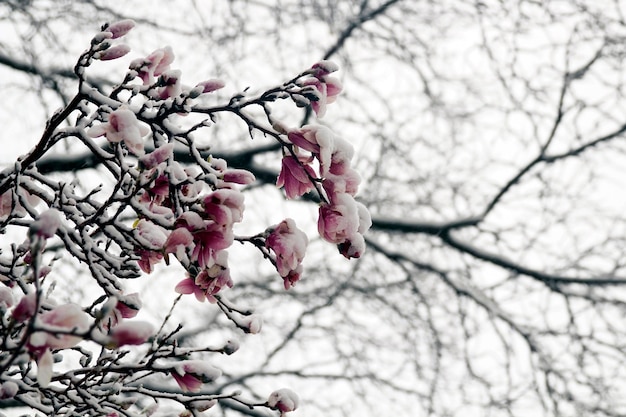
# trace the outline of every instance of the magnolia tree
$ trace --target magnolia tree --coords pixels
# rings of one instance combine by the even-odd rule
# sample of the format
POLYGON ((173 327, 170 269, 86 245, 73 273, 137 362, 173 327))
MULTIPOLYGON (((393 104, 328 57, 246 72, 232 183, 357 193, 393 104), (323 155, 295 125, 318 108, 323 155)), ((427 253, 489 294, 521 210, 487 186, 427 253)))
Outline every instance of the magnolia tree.
POLYGON ((365 248, 363 235, 372 223, 367 209, 355 200, 360 177, 351 166, 352 146, 321 125, 289 126, 272 115, 272 105, 281 100, 309 108, 320 118, 341 90, 341 83, 331 75, 338 67, 324 60, 279 86, 255 95, 240 94, 219 105, 207 106, 205 98, 225 84, 213 78, 189 87, 181 83, 181 72, 170 67, 175 57, 170 47, 158 49, 146 57, 133 60, 122 82, 106 91, 90 85, 85 75, 90 66, 125 56, 131 49, 119 41, 135 24, 127 20, 103 26, 74 67, 79 90, 70 102, 50 119, 37 146, 0 174, 0 233, 16 242, 7 246, 0 256, 1 370, 0 396, 45 414, 71 416, 96 415, 117 416, 150 415, 165 404, 168 415, 199 415, 219 401, 229 401, 246 409, 269 408, 283 414, 298 408, 298 396, 288 388, 269 390, 265 399, 246 398, 240 392, 212 393, 210 384, 222 376, 220 369, 198 358, 200 353, 233 354, 238 348, 237 340, 224 340, 220 346, 181 346, 177 339, 184 323, 174 323, 171 313, 160 323, 135 319, 142 306, 142 294, 125 290, 125 280, 151 274, 156 264, 178 263, 187 274, 165 291, 177 292, 182 297, 216 305, 230 322, 247 334, 261 331, 262 319, 251 310, 231 303, 222 293, 238 280, 229 270, 229 248, 237 241, 259 252, 274 267, 288 291, 304 274, 301 264, 307 248, 308 236, 289 218, 247 236, 236 235, 235 226, 245 217, 242 189, 256 182, 252 172, 229 167, 224 159, 209 157, 193 142, 217 121, 218 114, 229 113, 240 119, 251 133, 260 133, 276 141, 282 151, 282 168, 276 183, 291 200, 304 196, 319 202, 318 234, 347 258, 359 258, 365 248), (113 186, 85 190, 70 183, 39 173, 36 163, 51 149, 69 141, 83 145, 106 170, 113 186), (99 291, 79 304, 61 302, 46 277, 61 273, 54 261, 68 257, 85 266, 99 291), (189 165, 178 162, 177 155, 185 155, 189 165))

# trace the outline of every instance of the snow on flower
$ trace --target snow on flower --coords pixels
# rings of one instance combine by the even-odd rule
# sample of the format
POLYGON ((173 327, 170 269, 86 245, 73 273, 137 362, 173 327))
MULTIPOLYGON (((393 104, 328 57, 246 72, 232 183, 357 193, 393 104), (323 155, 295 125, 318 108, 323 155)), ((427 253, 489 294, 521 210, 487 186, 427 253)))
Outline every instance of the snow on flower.
POLYGON ((123 19, 125 20, 118 21, 111 24, 103 31, 111 33, 111 39, 116 39, 121 37, 127 34, 131 30, 135 27, 135 22, 130 19, 123 19))
POLYGON ((252 184, 256 179, 254 175, 250 172, 246 170, 240 169, 226 169, 223 174, 223 181, 227 183, 232 183, 246 185, 252 184))
POLYGON ((146 273, 151 273, 154 265, 160 262, 163 258, 163 248, 167 241, 168 235, 166 230, 145 219, 141 219, 137 224, 137 238, 141 246, 136 250, 136 254, 140 256, 138 263, 139 267, 146 273))
POLYGON ((157 49, 145 58, 140 58, 131 62, 130 67, 133 70, 137 72, 137 76, 141 78, 144 85, 152 85, 155 81, 155 77, 157 77, 169 69, 169 65, 174 61, 174 54, 171 47, 167 46, 168 47, 157 49))
POLYGON ((14 320, 18 322, 23 322, 27 320, 32 317, 35 313, 36 306, 37 300, 37 293, 33 291, 23 296, 13 310, 11 314, 14 320))
POLYGON ((359 225, 359 216, 357 206, 355 201, 350 195, 344 193, 336 195, 333 204, 322 204, 319 209, 318 230, 320 236, 329 242, 337 244, 342 243, 350 236, 357 233, 359 225))
POLYGON ((55 209, 48 209, 40 214, 37 220, 32 223, 29 228, 29 234, 32 236, 36 236, 45 239, 52 238, 61 224, 61 220, 59 211, 55 209))
POLYGON ((119 324, 118 324, 111 329, 109 333, 109 340, 106 346, 113 349, 126 345, 140 345, 144 343, 154 334, 154 327, 149 323, 141 321, 125 321, 119 324))
POLYGON ((299 398, 297 394, 291 390, 287 388, 283 388, 275 391, 270 394, 267 401, 268 406, 272 408, 280 411, 282 416, 285 413, 290 412, 296 410, 299 404, 299 398))
POLYGON ((211 79, 204 81, 197 84, 197 87, 202 87, 202 93, 209 93, 217 90, 223 88, 225 84, 222 80, 216 79, 211 79))
POLYGON ((87 315, 77 304, 64 304, 40 315, 37 322, 41 330, 36 331, 29 337, 27 348, 36 355, 38 370, 37 379, 39 384, 43 387, 47 386, 51 382, 53 359, 51 351, 57 349, 64 349, 72 347, 78 344, 83 339, 75 333, 87 332, 89 325, 89 320, 87 315))
POLYGON ((143 137, 149 133, 149 129, 138 121, 134 112, 123 106, 109 114, 107 122, 93 127, 88 131, 89 137, 98 137, 104 135, 109 142, 114 143, 124 142, 130 152, 138 156, 144 156, 144 142, 143 137))
POLYGON ((174 147, 174 143, 168 143, 162 145, 158 147, 153 151, 139 158, 139 161, 142 166, 147 169, 151 169, 156 167, 163 162, 167 161, 173 154, 174 147))
POLYGON ((300 148, 309 152, 315 155, 319 161, 322 174, 326 172, 330 166, 332 158, 332 153, 334 149, 334 135, 330 129, 324 126, 310 125, 306 125, 301 128, 292 130, 288 134, 289 141, 300 148))
POLYGON ((307 235, 296 227, 294 220, 288 218, 267 230, 271 230, 266 239, 265 246, 276 254, 276 267, 280 275, 285 281, 285 288, 287 289, 295 284, 302 270, 300 265, 305 255, 308 242, 307 235))
POLYGON ((236 320, 237 324, 245 333, 254 334, 258 334, 261 330, 263 322, 261 316, 254 314, 250 314, 252 315, 245 316, 236 320))
POLYGON ((315 78, 310 78, 304 81, 303 84, 306 88, 307 86, 314 89, 314 93, 316 100, 311 100, 311 107, 318 117, 320 118, 324 116, 326 112, 327 105, 333 103, 342 90, 342 85, 339 79, 335 77, 327 75, 320 75, 315 78))
POLYGON ((236 222, 240 222, 243 218, 244 204, 244 197, 242 193, 238 191, 230 189, 219 189, 206 196, 203 200, 204 211, 208 218, 220 225, 229 226, 236 222))
POLYGON ((216 301, 214 297, 223 287, 232 287, 233 283, 228 266, 228 252, 221 250, 213 253, 209 259, 205 269, 202 270, 193 278, 189 276, 177 284, 175 291, 181 294, 192 294, 200 301, 209 300, 211 303, 216 301))
POLYGON ((71 333, 81 333, 87 331, 89 324, 88 316, 78 305, 70 303, 59 306, 51 310, 41 314, 38 318, 37 323, 42 327, 41 331, 34 332, 29 339, 29 344, 32 350, 37 350, 42 348, 59 349, 63 349, 76 346, 83 338, 71 333))
POLYGON ((203 384, 213 382, 221 376, 222 372, 216 368, 203 361, 197 360, 187 360, 179 363, 174 366, 171 371, 172 376, 184 392, 195 392, 199 391, 203 384))

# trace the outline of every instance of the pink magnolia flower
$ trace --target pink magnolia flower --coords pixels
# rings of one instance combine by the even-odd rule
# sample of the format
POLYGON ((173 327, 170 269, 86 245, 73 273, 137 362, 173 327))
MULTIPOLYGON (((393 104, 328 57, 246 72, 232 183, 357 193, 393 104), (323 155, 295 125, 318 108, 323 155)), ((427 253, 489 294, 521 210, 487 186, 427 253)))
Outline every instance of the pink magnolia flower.
POLYGON ((153 271, 154 265, 160 263, 163 258, 163 254, 159 252, 154 251, 150 250, 140 249, 135 252, 140 258, 138 261, 138 265, 142 271, 149 274, 153 271))
POLYGON ((184 261, 188 260, 187 253, 187 248, 193 248, 193 236, 189 230, 183 227, 180 227, 173 230, 168 237, 165 243, 164 251, 166 254, 173 253, 179 261, 184 261))
POLYGON ((167 161, 173 154, 174 147, 174 143, 167 143, 158 147, 153 151, 143 156, 139 159, 140 164, 146 169, 151 169, 156 167, 163 162, 167 161))
POLYGON ((357 233, 359 225, 359 216, 357 206, 355 201, 349 194, 336 194, 332 204, 322 204, 319 209, 318 230, 320 236, 329 242, 337 244, 343 243, 351 236, 357 233))
POLYGON ((36 306, 37 300, 37 293, 33 291, 23 296, 13 310, 11 314, 14 320, 18 322, 23 322, 31 318, 35 313, 36 306))
POLYGON ((267 402, 268 406, 281 412, 281 417, 285 413, 290 412, 296 410, 299 404, 299 398, 297 394, 291 390, 287 388, 283 388, 272 392, 268 398, 267 402))
POLYGON ((86 331, 89 327, 89 320, 88 316, 78 305, 69 303, 62 305, 40 315, 37 321, 41 326, 43 330, 34 332, 29 339, 29 345, 32 350, 38 350, 42 348, 59 349, 63 349, 75 346, 82 340, 82 337, 70 333, 81 333, 86 331))
POLYGON ((301 263, 305 255, 308 242, 307 235, 296 227, 294 220, 289 218, 284 220, 280 223, 270 228, 271 231, 267 237, 264 245, 269 249, 273 250, 276 255, 276 266, 279 273, 285 280, 285 285, 286 289, 292 286, 298 279, 301 272, 301 263))
POLYGON ((322 182, 322 185, 332 203, 336 195, 345 193, 353 196, 357 194, 359 185, 361 181, 361 178, 357 171, 351 168, 349 168, 340 175, 336 175, 330 172, 326 174, 322 182))
POLYGON ((210 266, 213 259, 216 253, 231 246, 234 240, 234 235, 231 227, 222 226, 212 222, 207 224, 204 230, 193 232, 194 240, 194 246, 191 255, 191 261, 197 261, 200 267, 203 268, 210 266))
POLYGON ((174 366, 171 371, 172 376, 184 392, 196 392, 200 390, 203 383, 210 383, 216 380, 221 376, 222 371, 210 365, 203 361, 197 360, 187 360, 179 363, 174 366))
POLYGON ((342 90, 342 85, 338 78, 327 75, 322 75, 318 78, 310 78, 304 81, 303 85, 312 87, 315 91, 316 100, 311 100, 311 106, 313 110, 319 118, 323 117, 326 112, 327 105, 333 103, 336 99, 336 98, 342 90))
POLYGON ((250 172, 246 170, 240 169, 226 169, 223 174, 223 181, 227 183, 231 183, 247 185, 253 183, 256 179, 254 175, 250 172))
MULTIPOLYGON (((23 217, 27 214, 25 209, 23 208, 18 199, 14 199, 14 193, 12 189, 0 195, 0 221, 11 215, 18 217, 23 217)), ((32 206, 37 205, 40 201, 38 197, 29 193, 22 189, 19 189, 20 193, 23 198, 25 198, 27 203, 32 206)))
POLYGON ((302 149, 312 153, 316 156, 320 163, 323 174, 330 167, 332 155, 334 148, 334 136, 331 130, 325 126, 315 125, 306 125, 301 128, 293 130, 288 133, 288 139, 295 145, 302 149))
POLYGON ((82 338, 73 333, 87 332, 89 325, 88 315, 78 306, 74 304, 65 304, 45 313, 41 314, 37 323, 41 326, 43 330, 36 331, 30 337, 27 346, 28 349, 35 354, 38 368, 37 379, 40 386, 45 387, 50 383, 52 375, 53 358, 51 350, 69 348, 74 346, 80 342, 82 338))
POLYGON ((354 155, 354 147, 347 141, 339 137, 334 137, 333 149, 331 157, 331 162, 328 171, 333 174, 338 175, 344 174, 350 167, 351 160, 354 155))
POLYGON ((132 318, 137 315, 142 306, 142 303, 137 292, 132 294, 122 295, 120 300, 112 296, 103 307, 102 311, 106 311, 108 312, 101 322, 101 327, 107 331, 121 322, 125 318, 132 318), (113 308, 110 304, 114 304, 113 308))
POLYGON ((237 325, 246 333, 251 334, 257 334, 261 331, 263 322, 261 316, 254 314, 250 314, 252 315, 245 316, 236 320, 237 325))
POLYGON ((243 218, 244 204, 244 195, 239 191, 231 189, 218 189, 205 197, 203 201, 204 210, 208 218, 223 226, 229 226, 236 222, 240 222, 243 218))
POLYGON ((211 79, 204 81, 197 84, 197 87, 202 87, 202 93, 209 93, 217 90, 223 88, 225 84, 222 80, 216 79, 211 79))
POLYGON ((285 155, 282 160, 282 167, 276 183, 277 187, 284 187, 287 198, 292 199, 301 196, 315 188, 310 178, 315 178, 316 175, 312 167, 305 162, 300 162, 290 155, 285 155))
POLYGON ((32 236, 36 236, 41 238, 46 239, 50 238, 55 235, 57 230, 61 224, 61 220, 59 211, 55 209, 48 209, 40 214, 37 220, 32 223, 29 228, 29 234, 32 236))
POLYGON ((113 327, 109 332, 109 339, 107 345, 108 348, 114 349, 126 345, 140 345, 146 342, 154 333, 154 329, 152 325, 146 322, 140 321, 125 321, 113 327))
MULTIPOLYGON (((152 203, 158 206, 164 205, 166 206, 172 204, 168 204, 170 189, 170 181, 167 175, 163 174, 159 174, 153 181, 151 181, 149 186, 145 188, 145 192, 140 196, 139 201, 143 203, 152 203)), ((146 175, 155 173, 154 172, 146 173, 146 175)))
POLYGON ((228 252, 224 251, 217 251, 212 256, 208 265, 195 278, 187 277, 176 285, 175 291, 181 294, 193 294, 199 302, 207 299, 211 302, 216 302, 214 296, 225 287, 232 287, 233 285, 228 266, 228 252))
POLYGON ((156 225, 148 220, 142 219, 137 223, 137 238, 141 245, 136 251, 136 254, 140 256, 138 264, 143 271, 147 273, 151 273, 154 265, 160 262, 163 258, 163 248, 167 240, 168 235, 166 230, 161 227, 156 225))
POLYGON ((125 20, 118 21, 113 23, 107 27, 106 27, 105 31, 111 33, 111 39, 116 39, 121 37, 127 34, 131 30, 135 27, 135 22, 130 19, 123 19, 125 20))
POLYGON ((331 61, 327 60, 323 60, 316 63, 311 67, 311 71, 313 75, 317 78, 327 75, 333 72, 335 72, 339 69, 338 65, 331 61))
POLYGON ((158 89, 158 97, 161 99, 166 99, 172 97, 176 97, 180 95, 182 91, 182 86, 180 81, 181 77, 181 70, 166 70, 161 74, 160 85, 162 82, 164 86, 158 89))
POLYGON ((99 52, 94 55, 94 58, 104 61, 117 59, 124 56, 130 52, 130 47, 124 44, 120 44, 111 47, 105 50, 99 52))
POLYGON ((97 137, 105 135, 108 141, 114 143, 124 142, 130 152, 138 156, 144 155, 144 144, 143 137, 149 133, 149 129, 138 121, 134 112, 123 106, 109 114, 108 121, 99 125, 92 127, 88 133, 90 137, 97 137))
POLYGON ((295 285, 300 279, 300 277, 303 271, 303 269, 302 265, 298 265, 295 269, 291 270, 287 275, 288 276, 283 277, 283 282, 285 290, 287 290, 295 285))
POLYGON ((346 240, 338 245, 339 252, 345 257, 349 259, 352 258, 359 258, 364 252, 366 247, 364 237, 359 233, 355 233, 347 238, 346 240))
POLYGON ((138 76, 142 79, 144 85, 153 85, 156 77, 160 76, 164 72, 169 69, 169 65, 174 61, 174 54, 171 47, 167 46, 168 47, 157 49, 145 58, 141 59, 137 59, 131 62, 130 67, 131 69, 136 71, 138 76))
POLYGON ((321 236, 326 240, 337 245, 341 254, 348 258, 359 258, 365 250, 366 245, 363 235, 371 226, 371 217, 366 207, 362 204, 353 200, 351 196, 347 194, 337 194, 333 201, 333 205, 322 205, 320 208, 320 216, 318 220, 318 230, 321 236))

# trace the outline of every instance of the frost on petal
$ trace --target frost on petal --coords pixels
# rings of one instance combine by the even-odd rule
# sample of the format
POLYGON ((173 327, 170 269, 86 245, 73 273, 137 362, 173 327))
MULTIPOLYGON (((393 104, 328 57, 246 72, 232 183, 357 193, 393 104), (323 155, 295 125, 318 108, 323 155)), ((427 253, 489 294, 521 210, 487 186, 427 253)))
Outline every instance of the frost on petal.
POLYGON ((52 376, 53 366, 53 356, 50 350, 46 349, 37 359, 37 381, 40 387, 45 388, 50 384, 52 376))
POLYGON ((267 402, 269 407, 276 409, 284 413, 296 410, 299 404, 299 398, 297 394, 293 391, 287 388, 283 388, 272 392, 268 398, 267 402))

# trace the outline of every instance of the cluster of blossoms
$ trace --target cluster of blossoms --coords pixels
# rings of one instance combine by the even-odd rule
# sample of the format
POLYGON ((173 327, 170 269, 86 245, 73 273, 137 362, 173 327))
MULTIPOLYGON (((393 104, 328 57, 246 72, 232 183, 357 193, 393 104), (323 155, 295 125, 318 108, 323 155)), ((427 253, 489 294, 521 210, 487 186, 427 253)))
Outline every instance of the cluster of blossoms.
POLYGON ((359 258, 365 250, 364 234, 371 226, 371 218, 369 212, 364 205, 354 199, 360 182, 360 176, 350 165, 355 150, 350 143, 335 135, 325 126, 307 125, 288 132, 288 139, 293 146, 290 152, 282 158, 282 168, 277 182, 278 186, 284 187, 288 198, 298 197, 316 188, 315 184, 321 180, 324 200, 319 207, 318 229, 320 236, 327 241, 337 245, 341 254, 348 258, 359 258), (313 162, 317 160, 317 173, 314 167, 313 162))
MULTIPOLYGON (((131 62, 124 83, 107 96, 91 88, 82 89, 59 119, 50 121, 50 133, 25 161, 42 156, 52 143, 51 134, 71 112, 80 109, 77 125, 58 137, 76 137, 96 153, 117 182, 111 195, 101 201, 93 197, 100 189, 78 197, 71 186, 38 176, 35 169, 6 174, 0 186, 0 227, 12 224, 29 227, 25 243, 13 249, 14 259, 0 259, 0 308, 3 329, 10 329, 1 341, 7 354, 0 353, 0 367, 3 371, 20 366, 23 354, 37 363, 37 389, 45 389, 53 383, 65 383, 68 390, 85 382, 73 379, 72 372, 56 377, 53 372, 57 351, 72 349, 83 352, 82 367, 93 360, 79 345, 84 339, 98 344, 104 352, 119 352, 119 347, 150 343, 150 351, 140 364, 128 365, 128 376, 137 373, 170 375, 183 393, 197 392, 221 376, 221 371, 203 361, 188 358, 193 351, 179 351, 174 334, 158 335, 151 324, 134 319, 143 305, 137 293, 125 294, 119 279, 152 272, 161 261, 169 265, 173 257, 183 268, 185 276, 175 286, 176 293, 194 295, 197 300, 218 303, 228 318, 247 334, 261 331, 261 318, 231 306, 219 291, 233 286, 229 265, 229 249, 236 241, 253 244, 273 263, 287 290, 298 283, 309 238, 288 218, 251 237, 238 237, 234 227, 244 219, 244 188, 257 180, 250 171, 230 168, 224 159, 202 156, 194 144, 191 132, 210 125, 206 120, 186 130, 176 124, 177 118, 194 112, 205 115, 230 110, 237 114, 246 105, 266 106, 268 102, 289 97, 298 105, 308 105, 321 118, 342 89, 339 80, 329 74, 337 70, 335 65, 324 60, 282 86, 249 101, 239 99, 213 109, 200 106, 195 99, 224 87, 224 83, 212 78, 189 88, 182 84, 180 71, 169 68, 175 56, 168 46, 131 62), (47 242, 53 239, 85 265, 105 294, 86 307, 71 303, 56 305, 42 289, 51 268, 43 263, 47 242), (182 153, 192 156, 193 163, 184 165, 176 158, 182 153), (123 213, 137 218, 132 228, 123 213), (22 290, 22 296, 15 303, 14 288, 22 290), (107 244, 101 245, 93 236, 103 235, 107 244), (19 183, 26 173, 36 178, 19 183), (103 137, 107 146, 95 142, 103 137), (162 358, 177 359, 164 364, 162 358)), ((354 148, 325 127, 309 125, 289 131, 273 120, 267 119, 277 130, 262 129, 252 119, 244 118, 250 128, 269 132, 283 147, 282 167, 276 185, 284 188, 288 198, 297 198, 314 189, 320 196, 318 231, 325 240, 335 244, 346 258, 359 258, 365 249, 363 235, 372 223, 365 207, 354 199, 361 178, 351 166, 354 148)), ((85 69, 94 60, 112 60, 128 54, 128 46, 113 43, 133 28, 134 22, 126 20, 103 28, 74 69, 83 87, 85 69)), ((273 392, 264 405, 282 414, 298 408, 298 396, 287 388, 273 392)), ((112 380, 118 381, 121 365, 103 352, 96 366, 83 374, 104 384, 108 378, 98 376, 108 363, 114 368, 112 380)), ((188 412, 202 412, 217 402, 212 396, 184 400, 188 412)), ((4 379, 0 387, 0 399, 22 395, 18 384, 4 379)), ((238 350, 237 342, 229 341, 221 348, 209 351, 231 354, 238 350)), ((114 417, 122 414, 104 407, 103 415, 114 417)), ((125 409, 128 399, 121 399, 118 405, 125 409)), ((39 411, 52 412, 42 406, 39 411)))
MULTIPOLYGON (((15 326, 28 325, 16 337, 24 341, 26 350, 36 361, 38 370, 37 379, 39 386, 46 387, 50 384, 53 373, 53 351, 71 348, 77 345, 83 340, 88 339, 96 342, 109 349, 115 349, 121 346, 143 344, 155 331, 149 323, 142 321, 126 321, 126 319, 135 317, 142 306, 137 294, 130 294, 119 300, 112 296, 93 318, 77 304, 69 303, 58 305, 35 290, 25 293, 16 304, 11 288, 16 283, 11 280, 2 281, 6 284, 0 292, 0 310, 3 314, 11 307, 10 317, 15 326)), ((18 249, 21 262, 37 271, 37 280, 42 279, 50 272, 50 267, 40 266, 40 258, 46 248, 47 241, 55 236, 59 230, 64 228, 60 213, 57 209, 46 209, 39 214, 29 227, 27 240, 18 249)))

